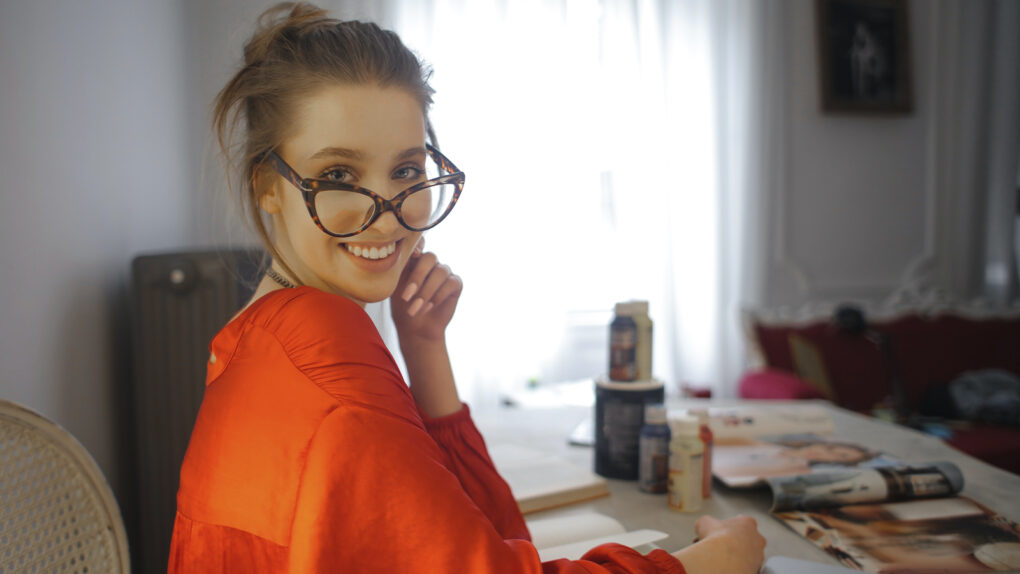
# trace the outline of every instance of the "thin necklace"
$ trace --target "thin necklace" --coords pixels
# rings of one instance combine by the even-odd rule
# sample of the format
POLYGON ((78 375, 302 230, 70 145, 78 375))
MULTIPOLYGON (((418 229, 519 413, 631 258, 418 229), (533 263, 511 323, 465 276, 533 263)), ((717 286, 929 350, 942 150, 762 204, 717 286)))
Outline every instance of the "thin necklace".
POLYGON ((265 274, 274 281, 280 285, 285 288, 295 288, 296 285, 278 273, 271 267, 266 269, 265 274))

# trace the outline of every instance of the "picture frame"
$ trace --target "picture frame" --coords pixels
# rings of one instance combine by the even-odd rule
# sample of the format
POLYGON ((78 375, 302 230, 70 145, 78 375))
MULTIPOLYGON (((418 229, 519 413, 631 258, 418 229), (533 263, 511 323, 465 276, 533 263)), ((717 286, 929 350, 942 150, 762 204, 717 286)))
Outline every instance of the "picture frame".
POLYGON ((816 0, 817 39, 821 109, 823 113, 840 114, 908 114, 913 109, 913 89, 907 0, 816 0))

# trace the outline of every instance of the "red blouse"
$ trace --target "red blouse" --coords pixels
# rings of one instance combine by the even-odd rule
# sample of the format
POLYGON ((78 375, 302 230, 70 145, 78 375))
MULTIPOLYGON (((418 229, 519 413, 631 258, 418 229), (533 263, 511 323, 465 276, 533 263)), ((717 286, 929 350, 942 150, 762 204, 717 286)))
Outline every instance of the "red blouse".
POLYGON ((440 419, 428 419, 419 410, 373 323, 360 307, 343 297, 306 287, 276 291, 259 299, 214 337, 204 398, 183 464, 169 564, 169 573, 220 572, 270 573, 351 572, 468 572, 472 573, 575 572, 684 572, 682 565, 669 553, 658 549, 644 556, 625 546, 608 544, 593 549, 582 560, 541 563, 508 486, 497 473, 467 408, 440 419))

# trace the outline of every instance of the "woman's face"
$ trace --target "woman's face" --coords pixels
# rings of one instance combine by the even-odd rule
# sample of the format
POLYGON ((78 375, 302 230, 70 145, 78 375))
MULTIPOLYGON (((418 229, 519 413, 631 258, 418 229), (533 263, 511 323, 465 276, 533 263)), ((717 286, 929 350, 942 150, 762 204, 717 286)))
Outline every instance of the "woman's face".
MULTIPOLYGON (((389 198, 425 178, 425 119, 418 100, 400 88, 369 85, 332 85, 311 93, 299 103, 289 134, 277 152, 303 178, 313 177, 356 184, 389 198)), ((261 200, 261 207, 273 216, 273 239, 278 250, 301 283, 346 296, 360 304, 379 301, 390 296, 421 234, 402 227, 392 212, 384 213, 366 230, 355 236, 341 239, 326 234, 312 221, 300 190, 281 177, 274 177, 274 182, 261 200)))

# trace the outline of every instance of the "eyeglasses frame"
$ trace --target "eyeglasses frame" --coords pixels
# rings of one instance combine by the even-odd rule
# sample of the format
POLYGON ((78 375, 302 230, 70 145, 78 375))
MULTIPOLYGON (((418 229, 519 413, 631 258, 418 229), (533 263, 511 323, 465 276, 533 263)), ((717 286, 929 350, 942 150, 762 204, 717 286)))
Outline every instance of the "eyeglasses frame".
POLYGON ((400 224, 408 230, 419 232, 433 228, 445 219, 456 205, 464 186, 465 174, 437 149, 429 144, 425 144, 427 153, 445 174, 408 187, 389 200, 371 190, 357 185, 315 178, 303 178, 274 150, 265 155, 256 165, 266 162, 280 175, 301 191, 308 211, 314 222, 324 233, 337 238, 345 238, 357 235, 370 227, 385 212, 392 211, 400 224), (346 191, 364 195, 372 199, 375 205, 373 216, 358 229, 350 233, 336 233, 325 228, 318 215, 315 206, 315 196, 322 191, 346 191), (442 215, 434 222, 424 227, 413 227, 405 221, 400 212, 403 201, 412 194, 426 188, 450 183, 456 187, 450 204, 442 215))

